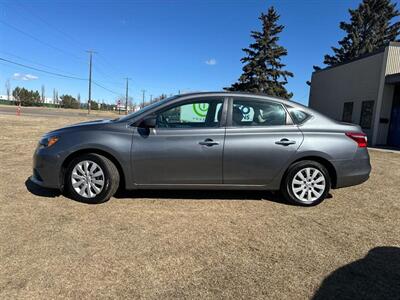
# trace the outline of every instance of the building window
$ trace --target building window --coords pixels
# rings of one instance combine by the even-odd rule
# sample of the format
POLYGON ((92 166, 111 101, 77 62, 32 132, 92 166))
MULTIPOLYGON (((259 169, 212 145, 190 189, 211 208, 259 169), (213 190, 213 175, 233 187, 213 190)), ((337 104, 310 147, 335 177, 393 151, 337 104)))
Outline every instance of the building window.
POLYGON ((353 102, 345 102, 344 105, 343 110, 342 121, 345 122, 352 123, 353 106, 353 102))
POLYGON ((372 124, 373 112, 374 105, 374 101, 363 101, 362 104, 360 120, 360 126, 364 129, 371 129, 372 124))

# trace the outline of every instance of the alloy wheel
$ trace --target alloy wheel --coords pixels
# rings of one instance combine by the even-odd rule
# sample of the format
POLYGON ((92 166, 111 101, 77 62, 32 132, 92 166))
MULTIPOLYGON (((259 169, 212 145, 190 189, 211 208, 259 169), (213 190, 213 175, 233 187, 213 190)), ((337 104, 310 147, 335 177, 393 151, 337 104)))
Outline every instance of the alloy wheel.
POLYGON ((306 203, 311 203, 318 200, 323 194, 325 190, 326 186, 326 181, 325 177, 321 171, 316 168, 310 167, 306 167, 297 172, 293 178, 291 186, 294 196, 300 201, 306 203))
POLYGON ((71 176, 71 180, 72 186, 76 193, 86 198, 93 198, 100 194, 103 189, 105 182, 105 178, 104 173, 100 166, 94 162, 89 160, 85 160, 76 164, 72 171, 71 176))

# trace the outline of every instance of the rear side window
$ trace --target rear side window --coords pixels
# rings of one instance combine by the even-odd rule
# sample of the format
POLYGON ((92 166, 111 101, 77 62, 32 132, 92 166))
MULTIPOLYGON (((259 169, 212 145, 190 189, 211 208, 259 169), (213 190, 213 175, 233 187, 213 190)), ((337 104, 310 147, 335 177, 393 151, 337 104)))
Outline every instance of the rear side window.
POLYGON ((286 125, 286 112, 283 106, 277 103, 264 101, 254 100, 242 100, 238 99, 233 101, 232 122, 232 126, 269 126, 286 125))
POLYGON ((289 113, 292 119, 295 124, 301 124, 308 120, 308 119, 312 116, 307 113, 298 109, 292 108, 293 107, 288 107, 289 113))

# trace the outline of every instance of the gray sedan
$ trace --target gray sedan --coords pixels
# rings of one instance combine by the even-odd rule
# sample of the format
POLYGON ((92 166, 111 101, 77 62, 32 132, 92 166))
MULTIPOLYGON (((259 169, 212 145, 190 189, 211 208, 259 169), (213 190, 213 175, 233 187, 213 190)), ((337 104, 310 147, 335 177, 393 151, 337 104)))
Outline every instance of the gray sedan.
POLYGON ((304 206, 316 205, 326 198, 330 189, 356 185, 368 180, 371 168, 367 148, 367 138, 359 126, 336 122, 308 108, 293 102, 261 95, 221 92, 211 92, 175 96, 148 106, 134 113, 115 120, 101 120, 82 123, 50 132, 43 136, 34 154, 32 181, 41 186, 63 190, 73 198, 83 202, 98 203, 108 200, 119 187, 125 189, 205 189, 280 190, 287 201, 304 206))

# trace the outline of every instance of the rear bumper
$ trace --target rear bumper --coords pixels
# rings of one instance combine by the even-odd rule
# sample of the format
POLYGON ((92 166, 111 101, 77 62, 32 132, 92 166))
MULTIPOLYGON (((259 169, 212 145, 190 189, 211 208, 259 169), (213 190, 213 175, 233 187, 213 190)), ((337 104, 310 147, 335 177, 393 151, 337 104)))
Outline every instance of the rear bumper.
POLYGON ((369 174, 362 174, 358 175, 354 175, 343 177, 342 177, 340 181, 339 178, 335 187, 336 188, 340 188, 358 185, 363 183, 369 179, 369 174))
POLYGON ((340 188, 352 186, 360 184, 368 180, 371 170, 370 159, 366 148, 360 148, 357 152, 353 160, 346 160, 334 161, 333 163, 335 167, 337 175, 337 179, 336 184, 333 188, 340 188))

